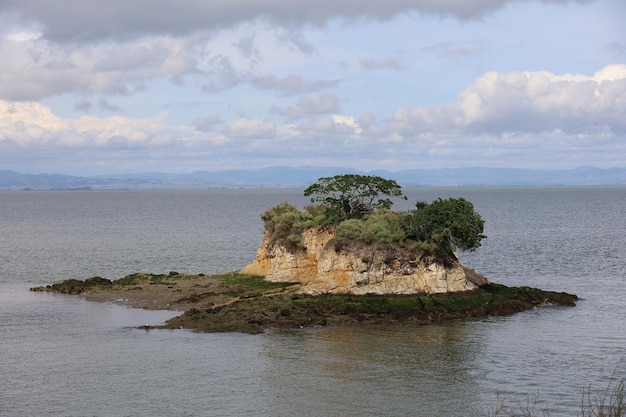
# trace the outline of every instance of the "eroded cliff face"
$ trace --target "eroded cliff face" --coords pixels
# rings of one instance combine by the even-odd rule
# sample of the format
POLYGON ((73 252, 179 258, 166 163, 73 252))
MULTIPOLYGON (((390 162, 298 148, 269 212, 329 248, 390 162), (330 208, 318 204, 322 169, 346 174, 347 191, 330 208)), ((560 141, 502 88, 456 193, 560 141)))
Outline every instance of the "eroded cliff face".
POLYGON ((485 277, 457 262, 447 266, 435 261, 432 257, 413 252, 377 248, 373 245, 356 245, 336 251, 332 239, 334 235, 332 230, 320 228, 307 229, 303 234, 303 242, 307 249, 296 253, 289 252, 284 246, 270 244, 271 236, 266 232, 264 240, 258 249, 256 259, 241 271, 242 273, 265 276, 266 280, 273 282, 298 282, 302 284, 301 292, 313 295, 330 293, 363 295, 368 294, 407 294, 460 292, 472 290, 489 282, 485 277))

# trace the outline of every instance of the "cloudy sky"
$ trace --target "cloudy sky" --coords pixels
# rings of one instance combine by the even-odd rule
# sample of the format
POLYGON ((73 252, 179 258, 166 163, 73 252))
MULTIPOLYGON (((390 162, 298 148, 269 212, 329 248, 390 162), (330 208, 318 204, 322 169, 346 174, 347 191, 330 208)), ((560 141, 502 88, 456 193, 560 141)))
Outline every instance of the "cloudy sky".
POLYGON ((157 171, 183 173, 274 166, 341 166, 365 170, 460 167, 472 166, 565 169, 588 165, 604 168, 626 165, 626 8, 624 0, 385 0, 0 0, 0 168, 26 173, 54 172, 77 175, 157 171))

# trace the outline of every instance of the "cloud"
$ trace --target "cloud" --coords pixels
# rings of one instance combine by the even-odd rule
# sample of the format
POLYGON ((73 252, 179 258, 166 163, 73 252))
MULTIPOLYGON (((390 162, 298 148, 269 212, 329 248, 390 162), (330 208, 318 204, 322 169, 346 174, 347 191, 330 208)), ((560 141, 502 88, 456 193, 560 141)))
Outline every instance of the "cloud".
POLYGON ((396 71, 400 71, 405 70, 405 65, 401 62, 396 59, 392 58, 389 58, 380 60, 374 59, 363 59, 360 63, 361 67, 367 71, 378 71, 385 70, 396 71))
POLYGON ((329 93, 310 96, 299 99, 295 106, 291 106, 284 109, 276 109, 277 112, 290 120, 317 116, 325 114, 335 113, 340 110, 340 102, 337 96, 329 93))
POLYGON ((78 111, 87 113, 91 111, 93 105, 89 100, 85 99, 79 99, 78 101, 74 103, 73 108, 78 111))
POLYGON ((105 98, 100 98, 98 101, 98 107, 102 110, 104 111, 118 113, 122 111, 122 109, 118 106, 111 103, 105 98))
POLYGON ((255 45, 254 35, 249 35, 240 38, 236 41, 232 43, 240 52, 244 57, 254 60, 258 60, 260 58, 260 54, 258 50, 255 45))
POLYGON ((239 84, 242 80, 243 76, 234 66, 229 58, 223 55, 218 55, 209 58, 203 66, 202 64, 203 76, 207 81, 202 86, 202 90, 208 93, 216 93, 233 87, 239 84))
POLYGON ((276 132, 276 126, 272 123, 267 121, 252 119, 239 119, 229 123, 224 132, 225 135, 232 138, 252 138, 256 139, 265 138, 270 138, 274 136, 276 132))
POLYGON ((282 42, 287 44, 291 46, 291 48, 304 54, 310 56, 314 55, 317 51, 316 47, 310 42, 306 38, 301 27, 291 26, 276 31, 277 38, 282 42))
POLYGON ((358 126, 362 129, 368 129, 372 126, 374 126, 376 122, 376 118, 374 114, 370 113, 363 113, 358 119, 358 126))
POLYGON ((332 119, 333 119, 334 123, 344 125, 349 127, 353 129, 354 133, 358 135, 362 132, 362 130, 359 125, 358 121, 354 117, 338 115, 333 115, 332 119))
MULTIPOLYGON (((418 106, 399 107, 388 120, 376 118, 373 113, 365 113, 358 117, 341 113, 340 99, 335 95, 328 93, 303 97, 294 106, 275 110, 289 120, 310 119, 299 126, 277 125, 269 120, 242 118, 225 122, 216 113, 195 119, 190 127, 165 126, 161 117, 143 119, 115 116, 104 118, 85 116, 74 119, 65 119, 55 115, 49 107, 33 102, 0 101, 0 137, 27 146, 37 143, 61 144, 72 138, 81 138, 77 143, 96 145, 115 135, 127 137, 133 143, 149 142, 156 137, 180 138, 198 135, 192 132, 215 132, 221 123, 227 123, 221 134, 234 138, 265 138, 289 131, 291 136, 306 136, 306 130, 316 131, 341 130, 342 126, 360 134, 390 139, 393 143, 419 139, 430 140, 435 137, 491 137, 496 138, 531 135, 539 136, 556 132, 568 137, 610 137, 626 134, 626 65, 616 64, 603 67, 593 75, 573 74, 555 74, 544 71, 527 72, 485 73, 460 93, 457 100, 430 108, 418 106)), ((102 97, 94 103, 101 109, 117 112, 121 109, 102 97)), ((94 104, 83 98, 74 105, 85 112, 91 110, 94 104)))
POLYGON ((189 85, 209 94, 216 94, 248 82, 260 89, 274 89, 287 94, 296 94, 316 91, 334 86, 339 82, 334 80, 305 81, 298 75, 289 75, 281 79, 274 76, 255 77, 251 75, 264 60, 261 51, 272 56, 278 55, 283 59, 290 59, 294 54, 284 51, 292 45, 293 39, 282 39, 275 32, 264 27, 251 25, 215 36, 208 34, 195 34, 185 38, 164 35, 144 37, 117 42, 106 41, 93 44, 58 44, 40 36, 35 32, 16 32, 3 36, 0 32, 0 56, 8 58, 0 60, 0 97, 11 100, 37 100, 69 93, 76 93, 84 96, 97 95, 130 95, 145 91, 153 81, 168 80, 180 86, 189 85), (253 35, 241 36, 249 30, 265 30, 259 40, 253 35))
MULTIPOLYGON (((185 36, 200 31, 222 29, 258 19, 262 19, 287 28, 292 28, 296 25, 324 25, 334 19, 365 19, 388 20, 400 14, 421 13, 443 17, 453 17, 461 20, 478 19, 493 11, 523 0, 483 0, 461 1, 419 0, 391 0, 383 2, 376 0, 353 1, 349 0, 303 0, 295 2, 281 1, 261 2, 254 0, 215 0, 208 2, 193 0, 181 0, 174 2, 167 0, 109 0, 105 2, 98 0, 84 0, 62 7, 57 3, 46 0, 4 0, 0 5, 0 13, 8 13, 25 23, 31 24, 35 23, 40 27, 43 37, 58 43, 93 42, 105 39, 125 40, 164 33, 175 36, 185 36)), ((583 2, 585 0, 543 0, 544 2, 557 3, 583 2)))
POLYGON ((215 127, 224 122, 218 114, 213 114, 202 118, 194 119, 193 124, 197 130, 202 131, 214 131, 215 127))
POLYGON ((602 47, 602 51, 603 51, 612 58, 616 60, 620 60, 626 58, 626 43, 612 42, 607 44, 602 47))
POLYGON ((480 56, 483 54, 484 42, 480 40, 475 40, 473 41, 466 42, 462 45, 459 45, 452 42, 448 42, 440 43, 423 48, 421 49, 425 52, 435 52, 440 58, 449 59, 480 56))
MULTIPOLYGON (((239 167, 258 167, 281 163, 296 165, 311 163, 357 167, 370 169, 384 168, 462 166, 466 165, 545 167, 571 167, 583 164, 606 166, 624 165, 626 127, 626 64, 605 66, 593 74, 556 74, 545 71, 519 72, 488 72, 477 78, 459 93, 456 100, 433 107, 407 106, 396 108, 391 117, 385 118, 366 111, 357 116, 342 112, 339 98, 331 93, 303 97, 291 108, 284 110, 287 121, 282 123, 269 119, 237 116, 229 121, 224 114, 206 114, 195 118, 189 126, 168 124, 166 114, 142 118, 114 115, 103 117, 89 115, 73 118, 58 117, 48 106, 28 101, 0 101, 0 152, 6 160, 24 165, 53 156, 67 160, 67 168, 91 172, 101 165, 105 171, 112 172, 117 161, 132 161, 133 169, 182 170, 191 171, 207 168, 207 161, 211 161, 211 169, 239 167)), ((98 99, 79 101, 87 110, 98 105, 98 99)))
POLYGON ((587 135, 601 131, 605 134, 626 134, 626 120, 623 116, 626 112, 626 65, 618 64, 605 67, 591 76, 576 74, 556 75, 546 71, 497 73, 489 71, 459 94, 457 101, 430 109, 419 107, 406 107, 398 109, 389 123, 400 136, 409 137, 432 133, 455 132, 476 135, 504 135, 512 133, 537 134, 559 131, 569 135, 587 135))
POLYGON ((144 147, 168 145, 184 137, 186 132, 182 129, 172 129, 165 125, 160 118, 144 118, 140 119, 117 116, 113 116, 106 118, 98 118, 94 116, 85 116, 75 119, 65 119, 54 114, 50 108, 41 104, 33 102, 9 102, 0 100, 0 142, 11 142, 20 148, 35 151, 40 151, 46 149, 90 148, 117 147, 144 147))
POLYGON ((284 94, 288 95, 312 92, 324 89, 335 87, 339 82, 338 80, 305 81, 301 76, 295 74, 291 74, 281 78, 279 78, 274 75, 269 75, 256 77, 251 80, 252 85, 259 89, 266 90, 278 90, 284 94))
POLYGON ((6 37, 7 40, 15 42, 24 42, 33 41, 41 37, 41 33, 36 31, 22 30, 24 31, 14 32, 10 34, 6 37))
POLYGON ((0 97, 13 100, 36 100, 51 96, 70 92, 92 94, 127 94, 143 90, 146 81, 155 78, 183 76, 194 71, 194 63, 190 61, 184 52, 188 49, 187 42, 165 37, 146 40, 138 40, 120 45, 101 44, 91 47, 77 45, 59 46, 40 38, 29 38, 17 41, 0 37, 0 56, 11 58, 0 60, 0 97))

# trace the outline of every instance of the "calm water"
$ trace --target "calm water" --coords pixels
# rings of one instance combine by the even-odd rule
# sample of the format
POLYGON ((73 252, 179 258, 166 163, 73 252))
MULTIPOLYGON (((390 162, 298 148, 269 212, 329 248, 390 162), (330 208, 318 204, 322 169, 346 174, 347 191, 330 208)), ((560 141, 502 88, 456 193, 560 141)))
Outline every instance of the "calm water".
POLYGON ((173 314, 88 302, 78 298, 28 292, 28 287, 96 275, 114 279, 137 271, 154 272, 216 273, 240 269, 252 260, 263 235, 259 213, 283 200, 301 206, 307 203, 299 190, 266 190, 23 192, 0 192, 0 416, 242 416, 487 416, 500 399, 520 408, 537 398, 537 410, 555 416, 580 416, 581 393, 588 384, 601 390, 613 379, 626 377, 626 187, 596 187, 592 188, 451 188, 408 190, 409 201, 462 196, 472 201, 485 220, 488 238, 476 253, 462 256, 464 262, 496 282, 577 293, 582 299, 576 308, 545 308, 508 317, 440 324, 274 331, 259 335, 225 334, 198 334, 186 331, 141 331, 133 326, 161 323, 173 314))

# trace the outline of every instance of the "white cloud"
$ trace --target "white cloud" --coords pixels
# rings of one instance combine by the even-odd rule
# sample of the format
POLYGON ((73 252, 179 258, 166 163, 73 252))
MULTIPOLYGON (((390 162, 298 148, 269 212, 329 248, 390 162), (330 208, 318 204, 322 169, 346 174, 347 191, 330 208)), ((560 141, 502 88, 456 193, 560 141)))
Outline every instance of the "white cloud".
POLYGON ((603 68, 597 72, 591 77, 594 81, 598 82, 609 81, 614 81, 626 79, 626 65, 620 64, 613 64, 615 65, 610 65, 603 68))
POLYGON ((341 124, 352 128, 355 134, 359 135, 362 131, 357 120, 354 117, 338 115, 333 115, 332 117, 333 121, 337 124, 341 124))
POLYGON ((0 142, 12 142, 20 148, 35 151, 57 148, 95 148, 111 146, 122 147, 153 146, 157 138, 162 142, 157 145, 162 146, 164 137, 169 137, 167 145, 184 136, 186 129, 172 129, 162 123, 161 117, 140 119, 118 116, 114 116, 106 118, 98 118, 94 116, 85 116, 75 119, 65 119, 55 115, 49 107, 33 102, 16 102, 12 103, 0 100, 0 142))
POLYGON ((466 134, 486 134, 498 136, 508 132, 543 133, 559 130, 568 134, 584 134, 588 132, 595 132, 599 129, 621 135, 626 132, 626 84, 626 65, 610 65, 591 76, 579 74, 556 75, 545 71, 532 72, 486 73, 458 95, 458 101, 430 109, 419 107, 407 107, 398 109, 390 122, 391 127, 405 138, 427 132, 454 132, 466 134))

